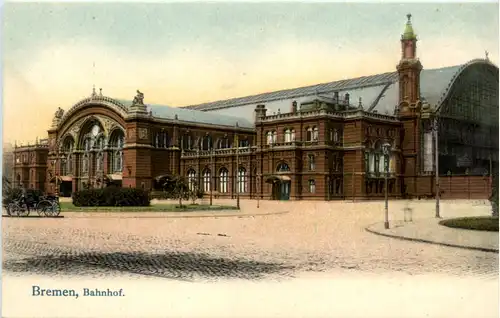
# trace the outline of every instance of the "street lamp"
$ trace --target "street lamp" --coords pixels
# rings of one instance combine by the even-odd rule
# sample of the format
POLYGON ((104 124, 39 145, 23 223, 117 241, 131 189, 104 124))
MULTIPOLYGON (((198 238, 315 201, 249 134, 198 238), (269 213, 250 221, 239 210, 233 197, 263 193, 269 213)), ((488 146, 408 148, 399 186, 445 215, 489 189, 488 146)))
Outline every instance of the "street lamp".
POLYGON ((439 137, 438 130, 438 117, 435 113, 432 123, 434 135, 434 139, 435 167, 435 182, 436 192, 435 197, 436 195, 436 201, 435 216, 436 218, 440 218, 440 195, 439 172, 439 142, 438 135, 439 137))
POLYGON ((257 208, 260 208, 260 203, 259 205, 260 201, 259 202, 260 198, 260 194, 259 190, 260 182, 260 176, 258 173, 256 177, 257 178, 256 182, 257 188, 256 187, 257 201, 257 208))
MULTIPOLYGON (((240 185, 241 179, 240 181, 239 164, 239 138, 238 133, 235 129, 235 138, 234 142, 236 146, 236 189, 237 209, 240 209, 240 199, 239 195, 240 185)), ((236 126, 235 124, 236 129, 238 129, 238 122, 236 122, 236 126)))
MULTIPOLYGON (((211 145, 210 154, 210 171, 211 169, 210 176, 210 181, 209 179, 210 185, 209 183, 210 191, 210 206, 212 206, 213 200, 213 179, 213 175, 215 171, 215 168, 213 164, 213 158, 214 150, 213 145, 211 145)), ((210 141, 211 143, 211 140, 210 141)))
POLYGON ((384 143, 382 146, 383 153, 384 157, 384 168, 385 172, 384 176, 385 182, 385 218, 384 225, 385 229, 389 229, 388 210, 388 184, 389 164, 389 157, 390 149, 391 145, 388 143, 384 143))

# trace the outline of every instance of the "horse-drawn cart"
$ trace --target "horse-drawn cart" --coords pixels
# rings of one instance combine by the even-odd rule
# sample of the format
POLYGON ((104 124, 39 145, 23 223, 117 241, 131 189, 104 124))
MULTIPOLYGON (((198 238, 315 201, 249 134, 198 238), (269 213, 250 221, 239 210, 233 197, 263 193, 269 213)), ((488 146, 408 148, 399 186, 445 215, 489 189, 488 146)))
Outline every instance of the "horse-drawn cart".
POLYGON ((25 217, 29 215, 31 211, 36 211, 39 216, 54 217, 60 215, 61 209, 59 202, 59 197, 53 196, 41 195, 43 196, 32 197, 25 200, 21 199, 21 198, 13 200, 5 206, 6 211, 8 216, 12 216, 25 217))

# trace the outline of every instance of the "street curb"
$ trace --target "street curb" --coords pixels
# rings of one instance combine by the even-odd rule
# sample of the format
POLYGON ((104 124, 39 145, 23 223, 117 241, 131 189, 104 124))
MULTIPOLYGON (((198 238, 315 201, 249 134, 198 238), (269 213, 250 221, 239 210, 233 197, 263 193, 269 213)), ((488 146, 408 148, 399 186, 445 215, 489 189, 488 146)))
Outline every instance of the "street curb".
MULTIPOLYGON (((154 215, 128 216, 123 214, 130 213, 138 213, 136 212, 110 212, 116 214, 122 214, 120 215, 103 215, 81 216, 71 216, 71 213, 109 213, 107 212, 76 212, 67 211, 68 215, 66 215, 66 218, 212 218, 235 217, 239 218, 254 217, 273 215, 277 215, 289 213, 289 211, 284 211, 267 213, 249 214, 237 214, 215 215, 217 214, 209 215, 172 215, 154 215)), ((142 212, 145 213, 149 213, 153 214, 158 212, 142 212)), ((168 212, 159 212, 161 213, 170 213, 168 212)), ((171 213, 177 213, 176 211, 171 213)))
POLYGON ((464 249, 471 250, 476 250, 486 252, 495 253, 499 253, 499 249, 494 249, 478 247, 468 246, 461 245, 434 241, 423 239, 414 238, 385 233, 380 232, 369 228, 378 223, 374 223, 365 228, 366 231, 373 234, 396 239, 408 241, 438 245, 444 246, 464 249))

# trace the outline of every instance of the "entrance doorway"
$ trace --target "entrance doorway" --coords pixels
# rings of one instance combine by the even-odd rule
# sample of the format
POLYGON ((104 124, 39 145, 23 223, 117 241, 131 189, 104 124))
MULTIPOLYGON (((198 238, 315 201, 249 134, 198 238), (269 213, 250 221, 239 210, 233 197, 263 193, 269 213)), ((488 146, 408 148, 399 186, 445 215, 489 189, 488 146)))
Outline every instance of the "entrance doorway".
POLYGON ((291 186, 290 178, 286 176, 270 176, 266 181, 267 183, 271 183, 272 185, 272 195, 271 193, 272 200, 289 200, 290 198, 291 186))
POLYGON ((279 183, 279 187, 280 191, 279 195, 279 200, 289 200, 290 198, 290 191, 291 185, 290 181, 283 181, 279 183))
POLYGON ((62 197, 71 197, 72 191, 72 181, 62 181, 60 184, 59 195, 62 197))

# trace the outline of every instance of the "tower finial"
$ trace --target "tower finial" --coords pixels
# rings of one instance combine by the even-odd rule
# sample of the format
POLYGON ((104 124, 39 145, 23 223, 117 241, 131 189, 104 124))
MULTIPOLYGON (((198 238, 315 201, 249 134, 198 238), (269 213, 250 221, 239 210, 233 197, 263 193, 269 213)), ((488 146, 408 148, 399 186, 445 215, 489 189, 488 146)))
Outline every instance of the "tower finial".
POLYGON ((488 62, 489 60, 489 53, 486 49, 485 51, 485 58, 488 62))
POLYGON ((92 96, 96 96, 95 84, 94 86, 93 84, 92 96))
POLYGON ((405 40, 416 40, 416 36, 413 29, 412 25, 411 20, 412 15, 409 12, 407 15, 408 20, 405 27, 404 34, 402 35, 402 39, 405 40))

